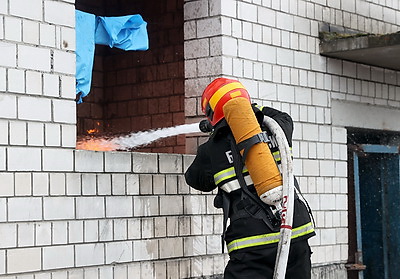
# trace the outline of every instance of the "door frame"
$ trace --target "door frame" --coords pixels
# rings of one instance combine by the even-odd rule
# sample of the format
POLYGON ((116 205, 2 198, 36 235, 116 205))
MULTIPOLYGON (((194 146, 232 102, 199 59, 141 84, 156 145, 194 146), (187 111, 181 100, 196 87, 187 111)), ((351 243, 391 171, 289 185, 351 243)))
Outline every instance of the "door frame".
MULTIPOLYGON (((359 159, 360 153, 367 153, 390 154, 399 154, 399 147, 397 146, 384 145, 374 144, 359 144, 357 150, 353 151, 354 189, 355 206, 356 228, 356 246, 358 258, 356 261, 361 264, 362 268, 361 267, 358 273, 358 278, 363 279, 365 266, 363 266, 362 253, 362 242, 361 219, 360 190, 359 165, 359 159)), ((384 243, 383 247, 384 251, 383 253, 384 259, 384 268, 385 274, 388 274, 388 258, 386 238, 383 239, 384 243)), ((382 208, 383 212, 383 219, 386 215, 385 208, 382 208)), ((385 225, 383 228, 383 234, 385 234, 385 225)), ((400 159, 399 161, 399 168, 400 166, 400 159)), ((384 193, 383 198, 384 200, 384 193)), ((385 222, 385 220, 382 221, 385 222)))

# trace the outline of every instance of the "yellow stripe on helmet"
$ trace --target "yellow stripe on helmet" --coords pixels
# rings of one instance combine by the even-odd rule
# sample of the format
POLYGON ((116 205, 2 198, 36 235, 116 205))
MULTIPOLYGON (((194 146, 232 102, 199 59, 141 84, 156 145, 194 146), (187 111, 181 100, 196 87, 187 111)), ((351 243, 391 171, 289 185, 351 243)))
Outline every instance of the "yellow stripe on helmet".
POLYGON ((237 89, 241 89, 239 88, 245 89, 243 85, 239 82, 231 82, 233 83, 229 83, 223 86, 216 91, 210 99, 209 102, 210 106, 214 111, 215 107, 220 99, 227 93, 232 90, 237 89))

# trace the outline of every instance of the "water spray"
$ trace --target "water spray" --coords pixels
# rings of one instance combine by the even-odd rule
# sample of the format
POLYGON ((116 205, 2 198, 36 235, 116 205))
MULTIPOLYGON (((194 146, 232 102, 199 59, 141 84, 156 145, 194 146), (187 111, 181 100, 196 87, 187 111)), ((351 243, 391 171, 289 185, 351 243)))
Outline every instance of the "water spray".
POLYGON ((77 149, 93 150, 98 151, 126 151, 142 146, 147 145, 162 138, 174 136, 182 134, 189 134, 201 132, 199 123, 194 123, 190 124, 185 124, 172 127, 163 128, 152 130, 131 133, 127 135, 123 136, 111 137, 94 137, 82 139, 77 142, 77 149))

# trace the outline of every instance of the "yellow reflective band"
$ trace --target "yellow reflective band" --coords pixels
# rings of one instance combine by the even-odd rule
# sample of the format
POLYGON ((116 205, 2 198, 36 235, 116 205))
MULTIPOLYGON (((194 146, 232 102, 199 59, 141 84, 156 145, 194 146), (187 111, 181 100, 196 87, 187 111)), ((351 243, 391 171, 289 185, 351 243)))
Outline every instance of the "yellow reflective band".
MULTIPOLYGON (((232 167, 228 168, 219 172, 214 175, 214 181, 217 186, 221 181, 237 176, 236 175, 234 168, 235 167, 232 167)), ((247 168, 245 166, 242 172, 244 173, 248 172, 247 168)))
POLYGON ((256 104, 255 107, 257 107, 261 112, 263 110, 264 106, 263 106, 256 104))
MULTIPOLYGON (((271 244, 279 242, 280 234, 278 231, 277 233, 273 233, 247 237, 235 240, 227 244, 228 251, 229 253, 235 250, 251 247, 263 245, 271 244)), ((311 222, 308 223, 303 225, 292 230, 292 234, 291 239, 293 239, 315 232, 311 222)))
POLYGON ((244 89, 244 87, 241 83, 237 82, 231 82, 233 83, 229 83, 223 86, 216 91, 211 98, 210 97, 209 103, 212 109, 214 110, 216 105, 221 98, 227 93, 232 90, 242 88, 244 89))

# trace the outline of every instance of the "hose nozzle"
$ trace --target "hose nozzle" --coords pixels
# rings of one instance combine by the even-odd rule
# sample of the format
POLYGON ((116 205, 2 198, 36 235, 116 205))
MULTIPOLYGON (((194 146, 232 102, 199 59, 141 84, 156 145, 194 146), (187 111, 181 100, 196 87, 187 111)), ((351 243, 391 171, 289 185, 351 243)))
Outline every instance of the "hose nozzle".
POLYGON ((199 129, 204 133, 208 133, 212 132, 213 128, 213 127, 209 121, 205 119, 205 120, 200 121, 199 125, 199 129))

